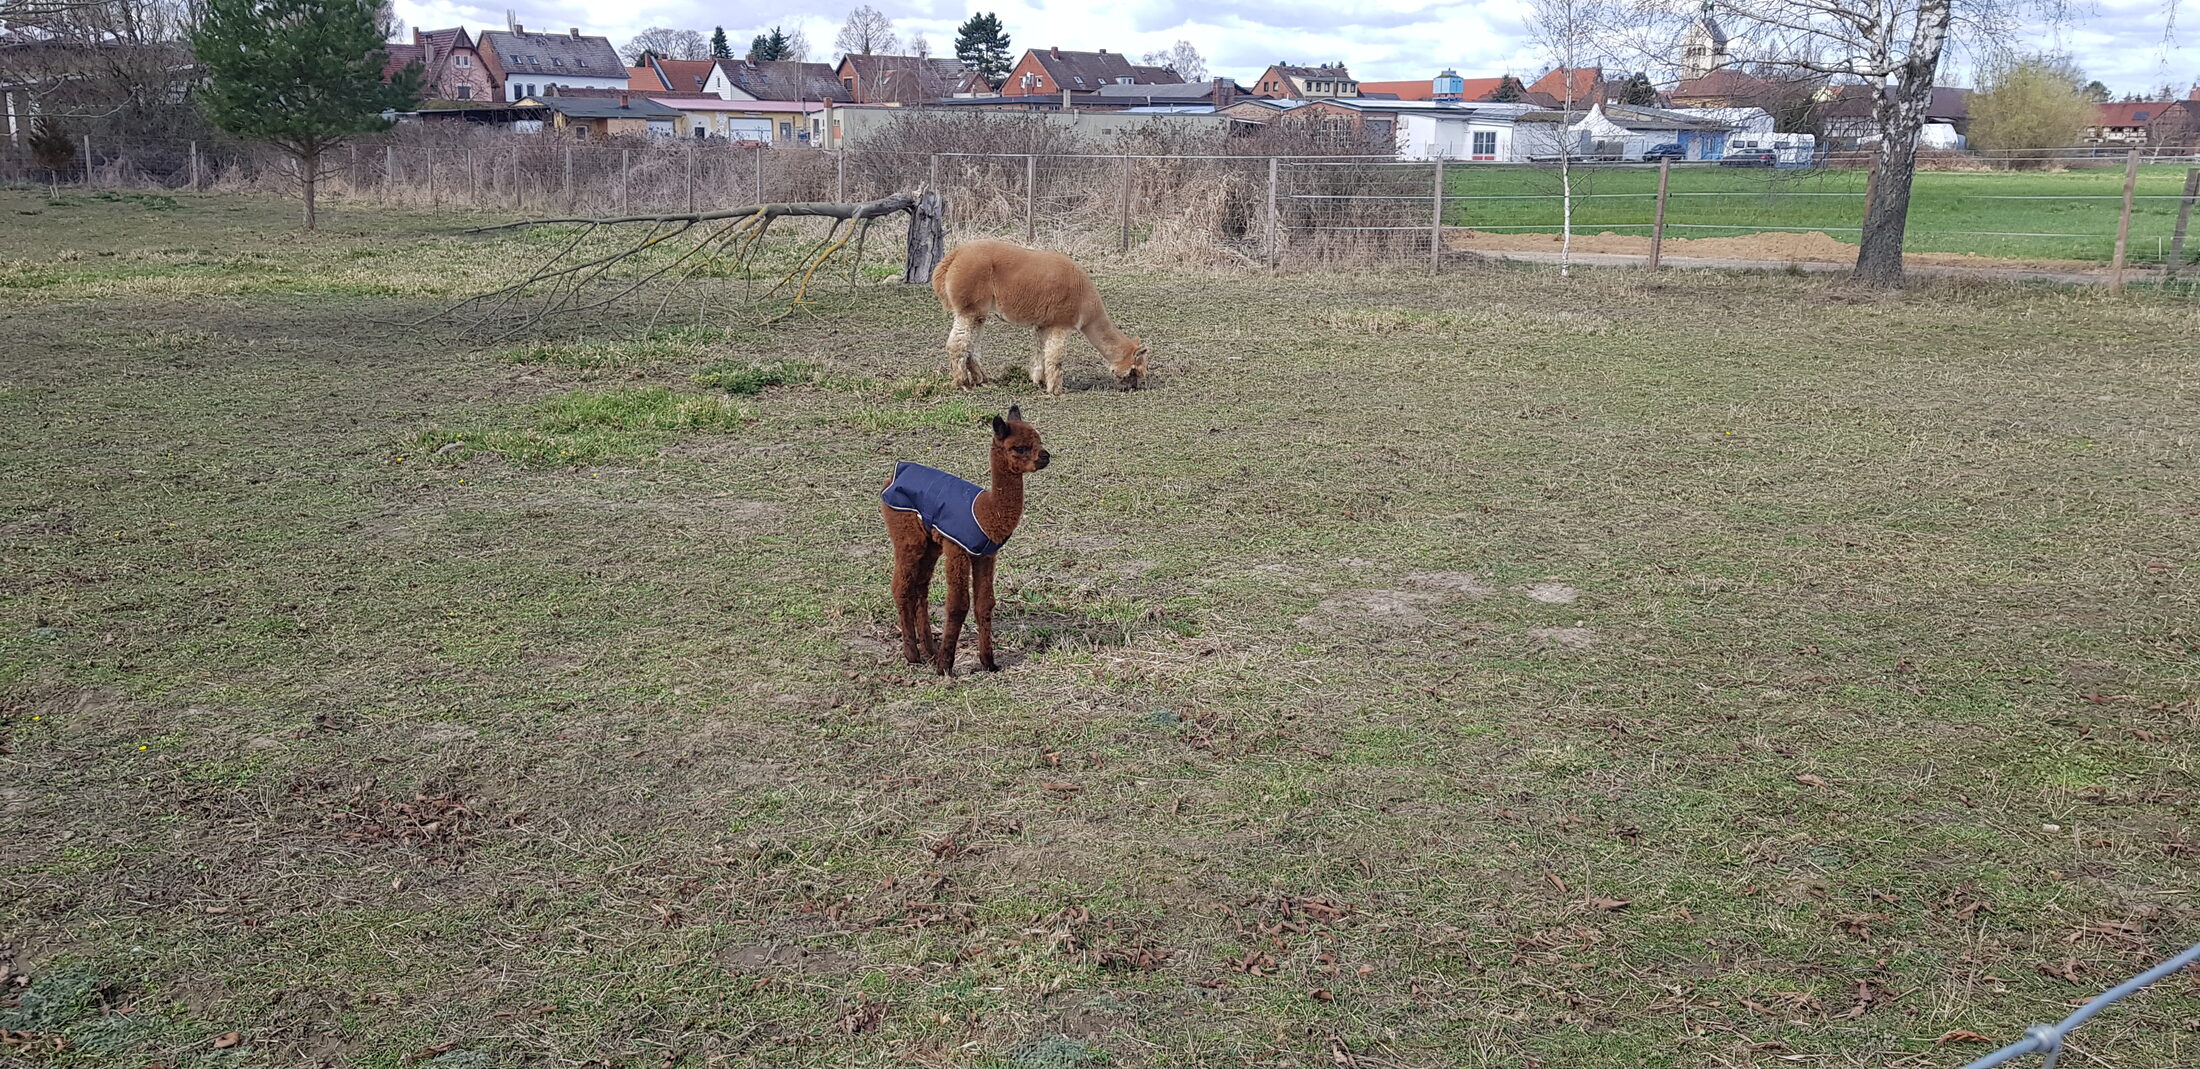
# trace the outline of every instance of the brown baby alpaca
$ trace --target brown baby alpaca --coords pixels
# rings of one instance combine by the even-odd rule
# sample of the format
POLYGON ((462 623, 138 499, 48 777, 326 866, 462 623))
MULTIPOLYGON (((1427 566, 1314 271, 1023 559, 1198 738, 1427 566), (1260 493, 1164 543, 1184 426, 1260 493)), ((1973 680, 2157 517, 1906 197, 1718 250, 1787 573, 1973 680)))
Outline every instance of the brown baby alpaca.
MULTIPOLYGON (((919 514, 881 506, 895 559, 890 591, 897 605, 903 654, 910 664, 931 663, 941 675, 952 676, 957 644, 967 610, 975 609, 979 662, 985 671, 998 671, 992 647, 993 585, 997 553, 975 557, 955 542, 929 529, 919 514), (944 556, 947 563, 943 632, 935 639, 931 629, 929 591, 935 564, 944 556)), ((990 462, 991 483, 975 500, 973 511, 980 527, 995 543, 1005 543, 1019 524, 1024 508, 1024 475, 1046 467, 1051 458, 1034 426, 1024 421, 1018 408, 1012 406, 1005 418, 994 416, 990 462)))
POLYGON ((966 243, 950 251, 934 271, 932 287, 954 319, 947 343, 951 374, 956 385, 972 389, 989 381, 980 363, 979 335, 989 318, 1036 329, 1039 346, 1029 366, 1030 380, 1052 394, 1063 394, 1063 349, 1071 332, 1081 332, 1102 355, 1122 388, 1136 389, 1147 372, 1146 349, 1139 339, 1123 334, 1109 318, 1091 278, 1066 255, 987 239, 966 243))

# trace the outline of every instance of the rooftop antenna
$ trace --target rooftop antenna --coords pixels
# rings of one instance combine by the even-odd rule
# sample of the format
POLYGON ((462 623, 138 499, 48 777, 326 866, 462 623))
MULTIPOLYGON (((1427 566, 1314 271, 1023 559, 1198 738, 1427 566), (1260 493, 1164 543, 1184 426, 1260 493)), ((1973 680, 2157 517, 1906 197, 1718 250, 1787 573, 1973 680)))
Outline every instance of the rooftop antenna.
POLYGON ((507 10, 507 26, 508 30, 516 32, 516 10, 509 8, 507 10))

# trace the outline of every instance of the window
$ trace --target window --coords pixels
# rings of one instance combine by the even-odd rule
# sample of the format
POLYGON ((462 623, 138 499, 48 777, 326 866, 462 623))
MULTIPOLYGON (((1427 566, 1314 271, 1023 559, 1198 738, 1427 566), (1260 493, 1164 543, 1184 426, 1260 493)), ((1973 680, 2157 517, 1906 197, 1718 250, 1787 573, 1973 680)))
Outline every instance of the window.
POLYGON ((461 84, 456 87, 456 99, 464 100, 471 99, 471 85, 461 84))
POLYGON ((463 55, 457 55, 453 57, 453 66, 461 69, 470 67, 470 57, 463 55))
POLYGON ((552 62, 554 67, 563 67, 564 63, 563 59, 554 57, 552 62))
POLYGON ((707 135, 707 130, 704 125, 698 124, 693 127, 693 136, 697 139, 704 139, 707 135))
POLYGON ((575 58, 575 66, 584 68, 588 66, 586 59, 575 58))
POLYGON ((1496 151, 1497 136, 1495 131, 1475 131, 1472 135, 1472 155, 1477 158, 1494 158, 1496 151))
POLYGON ((791 123, 787 121, 782 121, 779 125, 779 137, 783 140, 787 140, 792 138, 792 130, 791 123))
POLYGON ((853 94, 855 87, 853 76, 841 79, 845 91, 853 94))

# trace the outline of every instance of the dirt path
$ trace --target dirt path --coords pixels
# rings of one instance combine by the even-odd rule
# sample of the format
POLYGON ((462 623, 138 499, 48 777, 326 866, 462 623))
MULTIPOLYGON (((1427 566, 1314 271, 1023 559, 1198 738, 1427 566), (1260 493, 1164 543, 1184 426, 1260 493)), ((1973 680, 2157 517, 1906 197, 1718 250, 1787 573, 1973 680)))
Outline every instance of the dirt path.
MULTIPOLYGON (((1704 269, 1784 269, 1792 266, 1811 271, 1847 270, 1855 261, 1856 247, 1820 232, 1794 233, 1770 232, 1744 236, 1693 239, 1666 238, 1661 259, 1666 265, 1704 269)), ((2109 274, 2106 264, 2077 260, 1987 258, 1969 254, 1905 253, 1906 266, 1918 275, 2092 284, 2106 282, 2109 274)), ((1524 262, 1558 262, 1560 235, 1536 233, 1500 234, 1458 229, 1447 234, 1448 247, 1524 262)), ((1603 266, 1644 266, 1650 249, 1649 237, 1602 232, 1574 235, 1573 254, 1575 261, 1603 266)), ((2153 276, 2150 270, 2129 269, 2126 279, 2134 281, 2153 276)))

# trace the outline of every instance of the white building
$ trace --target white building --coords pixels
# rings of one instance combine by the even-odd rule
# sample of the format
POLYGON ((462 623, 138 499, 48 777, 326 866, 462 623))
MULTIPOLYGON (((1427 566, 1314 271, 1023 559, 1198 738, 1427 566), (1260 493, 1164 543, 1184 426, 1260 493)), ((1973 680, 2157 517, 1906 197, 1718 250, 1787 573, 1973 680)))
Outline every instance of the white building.
POLYGON ((629 72, 622 58, 604 36, 583 36, 577 27, 565 34, 528 32, 515 23, 509 31, 484 31, 479 35, 478 49, 490 71, 503 85, 506 102, 553 95, 553 90, 573 88, 623 90, 629 88, 629 72))

